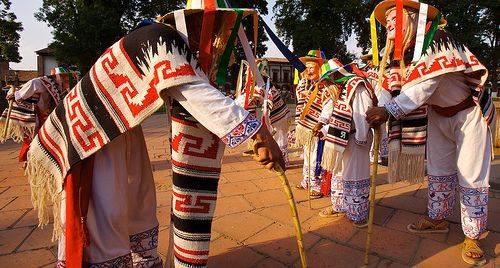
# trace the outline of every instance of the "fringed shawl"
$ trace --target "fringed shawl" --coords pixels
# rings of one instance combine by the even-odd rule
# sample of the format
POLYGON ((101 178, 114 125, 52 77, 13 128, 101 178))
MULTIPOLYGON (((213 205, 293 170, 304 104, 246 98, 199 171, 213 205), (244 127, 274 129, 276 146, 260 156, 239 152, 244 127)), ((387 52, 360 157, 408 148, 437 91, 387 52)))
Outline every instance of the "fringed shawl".
MULTIPOLYGON (((484 86, 488 73, 486 69, 468 49, 453 38, 447 31, 440 29, 435 34, 432 42, 420 59, 415 63, 409 66, 401 90, 402 91, 426 80, 448 73, 463 72, 470 86, 471 92, 477 104, 481 106, 484 118, 489 124, 493 121, 495 114, 490 92, 484 91, 484 86)), ((405 180, 412 182, 421 182, 425 176, 424 168, 427 120, 427 107, 423 106, 399 120, 390 120, 389 125, 389 174, 388 178, 390 182, 405 180)), ((399 80, 399 70, 392 68, 391 73, 391 81, 399 80)), ((392 95, 396 96, 400 93, 393 90, 392 95)))
MULTIPOLYGON (((364 86, 368 91, 373 102, 376 103, 376 98, 372 87, 368 85, 369 82, 365 79, 355 76, 344 83, 338 100, 334 103, 333 115, 329 123, 327 135, 325 137, 325 146, 324 146, 322 162, 321 166, 325 169, 329 171, 333 170, 334 174, 340 170, 337 169, 341 168, 342 155, 348 143, 350 134, 354 134, 352 127, 353 113, 352 105, 356 89, 360 86, 364 86)), ((366 140, 367 137, 360 137, 359 140, 366 140)))
POLYGON ((122 38, 103 53, 91 69, 65 97, 48 118, 31 144, 28 157, 27 174, 30 182, 34 207, 38 210, 40 225, 48 224, 50 206, 53 205, 54 221, 54 237, 58 237, 62 232, 60 221, 60 203, 64 180, 72 166, 97 152, 113 139, 139 124, 164 104, 160 95, 170 88, 204 79, 196 61, 185 42, 174 29, 167 25, 154 24, 139 29, 122 38))

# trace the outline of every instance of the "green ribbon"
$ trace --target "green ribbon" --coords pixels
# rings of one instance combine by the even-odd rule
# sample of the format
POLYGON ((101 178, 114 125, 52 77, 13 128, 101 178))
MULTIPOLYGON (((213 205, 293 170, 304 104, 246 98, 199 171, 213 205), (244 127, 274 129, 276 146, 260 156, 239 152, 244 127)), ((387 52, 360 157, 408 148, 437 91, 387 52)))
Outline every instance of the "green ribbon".
POLYGON ((237 14, 237 17, 234 26, 230 35, 228 39, 226 48, 223 54, 222 54, 219 66, 216 77, 216 84, 220 86, 225 84, 227 76, 227 69, 229 64, 230 58, 233 48, 234 41, 236 37, 242 20, 243 14, 243 9, 234 9, 237 14))
POLYGON ((425 35, 422 51, 425 52, 430 45, 438 28, 442 15, 441 13, 438 13, 434 20, 433 21, 428 33, 425 35))
POLYGON ((227 6, 224 0, 217 0, 217 4, 219 8, 227 8, 227 6))

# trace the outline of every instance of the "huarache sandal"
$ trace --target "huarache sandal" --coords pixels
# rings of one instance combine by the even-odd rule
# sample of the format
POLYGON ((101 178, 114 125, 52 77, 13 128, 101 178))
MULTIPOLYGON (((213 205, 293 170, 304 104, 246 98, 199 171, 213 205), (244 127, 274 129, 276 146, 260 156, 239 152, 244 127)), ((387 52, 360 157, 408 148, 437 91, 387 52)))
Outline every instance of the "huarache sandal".
POLYGON ((485 264, 486 263, 486 259, 485 259, 483 250, 480 247, 479 241, 478 240, 474 240, 466 237, 462 245, 462 249, 461 254, 463 261, 470 265, 481 266, 485 264))
POLYGON ((294 187, 298 190, 305 190, 305 186, 304 188, 301 184, 298 184, 294 187))
POLYGON ((252 150, 247 150, 249 151, 245 151, 241 154, 244 156, 253 156, 254 155, 254 151, 252 150))
POLYGON ((311 199, 317 199, 322 197, 323 195, 322 196, 321 192, 313 190, 311 192, 310 190, 310 195, 311 199))
POLYGON ((412 223, 407 226, 407 230, 413 233, 422 234, 448 233, 449 231, 449 224, 448 222, 444 220, 437 222, 438 223, 433 222, 427 218, 420 218, 416 223, 412 223))
POLYGON ((332 207, 329 207, 325 209, 320 211, 318 214, 320 217, 327 218, 335 218, 340 217, 345 215, 345 212, 339 212, 335 211, 332 207))
POLYGON ((365 220, 360 222, 355 222, 353 223, 356 228, 364 228, 368 226, 368 222, 369 221, 365 220))

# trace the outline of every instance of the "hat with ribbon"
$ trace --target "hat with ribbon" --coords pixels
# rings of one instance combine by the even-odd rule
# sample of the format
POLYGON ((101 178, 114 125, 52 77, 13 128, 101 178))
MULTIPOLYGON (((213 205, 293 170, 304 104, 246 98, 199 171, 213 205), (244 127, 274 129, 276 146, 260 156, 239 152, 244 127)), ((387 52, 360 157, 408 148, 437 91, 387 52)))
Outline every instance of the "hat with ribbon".
POLYGON ((245 51, 248 62, 255 62, 254 58, 248 59, 249 54, 253 54, 245 35, 245 40, 241 40, 240 27, 243 19, 249 15, 253 15, 254 31, 254 42, 257 42, 258 18, 258 14, 254 9, 236 8, 230 8, 226 1, 222 0, 188 0, 185 9, 174 11, 162 16, 158 17, 157 21, 174 26, 179 33, 194 52, 198 51, 198 60, 201 68, 208 77, 210 82, 220 85, 225 83, 227 76, 227 70, 233 49, 239 36, 244 49, 251 51, 245 51))
POLYGON ((322 65, 326 59, 325 60, 325 56, 324 52, 318 49, 319 50, 310 50, 307 54, 306 56, 298 58, 304 63, 304 64, 308 62, 315 62, 319 64, 320 65, 322 65))
POLYGON ((443 27, 448 23, 437 8, 424 3, 422 3, 417 0, 384 0, 376 6, 370 17, 370 21, 373 61, 374 66, 378 66, 379 62, 378 55, 379 55, 376 25, 376 20, 384 26, 387 24, 386 20, 387 12, 392 9, 396 9, 396 18, 394 48, 393 58, 396 60, 402 60, 403 56, 403 35, 402 31, 403 15, 403 10, 411 10, 418 14, 417 30, 415 40, 415 47, 412 62, 416 62, 427 48, 435 32, 438 27, 443 27), (427 30, 427 22, 432 20, 432 25, 427 30))

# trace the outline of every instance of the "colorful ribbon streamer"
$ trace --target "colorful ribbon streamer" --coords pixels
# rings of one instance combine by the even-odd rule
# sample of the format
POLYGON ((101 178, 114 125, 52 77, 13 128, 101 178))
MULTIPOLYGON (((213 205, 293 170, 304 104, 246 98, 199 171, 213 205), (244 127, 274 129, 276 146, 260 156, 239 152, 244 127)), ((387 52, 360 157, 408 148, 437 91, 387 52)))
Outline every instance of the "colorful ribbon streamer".
POLYGON ((377 35, 376 22, 375 15, 372 11, 372 13, 370 17, 370 30, 371 36, 372 56, 372 63, 374 66, 378 66, 379 64, 379 59, 378 42, 377 35))
POLYGON ((424 44, 423 42, 423 47, 422 51, 426 51, 432 41, 437 30, 439 26, 439 23, 443 14, 440 13, 439 12, 433 21, 431 26, 428 32, 425 37, 424 44))
POLYGON ((261 19, 263 26, 270 38, 280 51, 290 63, 296 69, 300 72, 304 72, 306 68, 304 64, 300 61, 298 57, 293 54, 281 41, 265 22, 263 19, 261 19))
POLYGON ((236 36, 240 27, 243 15, 243 10, 239 9, 234 9, 237 14, 236 20, 230 35, 227 41, 227 45, 221 57, 216 77, 216 84, 220 86, 225 84, 227 76, 227 70, 236 36))
POLYGON ((395 1, 396 5, 396 22, 395 29, 396 27, 395 39, 394 60, 402 60, 403 44, 403 30, 402 32, 403 24, 403 4, 402 0, 397 0, 395 1))
POLYGON ((425 32, 427 17, 428 5, 420 2, 418 21, 415 47, 412 62, 417 62, 420 58, 422 54, 422 50, 425 37, 425 32))

